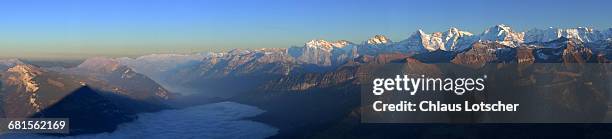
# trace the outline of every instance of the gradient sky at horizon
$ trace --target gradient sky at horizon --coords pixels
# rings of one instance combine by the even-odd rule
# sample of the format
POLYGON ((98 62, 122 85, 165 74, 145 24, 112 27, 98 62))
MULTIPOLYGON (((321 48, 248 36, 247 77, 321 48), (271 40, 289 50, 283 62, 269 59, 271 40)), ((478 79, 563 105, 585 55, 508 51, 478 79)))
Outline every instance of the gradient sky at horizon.
POLYGON ((285 47, 300 45, 311 39, 339 40, 343 39, 359 43, 377 34, 383 34, 396 41, 403 40, 418 29, 422 29, 426 32, 443 31, 452 26, 475 33, 480 33, 486 28, 503 23, 511 26, 518 31, 524 31, 531 28, 560 27, 564 28, 585 26, 603 29, 612 27, 612 10, 607 6, 612 5, 612 1, 600 0, 474 0, 460 1, 456 0, 420 1, 389 0, 226 0, 2 0, 0 4, 0 58, 79 58, 95 56, 132 56, 153 53, 184 53, 242 48, 285 47))

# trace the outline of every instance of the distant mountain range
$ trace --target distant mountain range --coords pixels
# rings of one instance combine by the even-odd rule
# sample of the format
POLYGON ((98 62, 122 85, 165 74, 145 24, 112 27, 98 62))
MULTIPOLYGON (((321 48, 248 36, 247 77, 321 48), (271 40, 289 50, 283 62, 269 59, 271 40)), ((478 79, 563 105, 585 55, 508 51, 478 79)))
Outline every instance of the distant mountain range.
MULTIPOLYGON (((377 35, 361 43, 356 43, 343 40, 338 41, 312 40, 303 45, 286 48, 266 48, 249 50, 237 49, 227 52, 214 53, 210 52, 190 55, 168 54, 156 54, 133 58, 119 58, 122 64, 132 68, 138 72, 150 77, 168 88, 177 88, 177 90, 189 90, 184 85, 190 82, 203 82, 200 80, 247 75, 254 73, 273 78, 295 74, 314 72, 323 72, 333 70, 348 63, 354 63, 366 57, 397 53, 404 54, 410 56, 414 55, 424 62, 449 62, 454 59, 458 63, 469 63, 467 56, 474 53, 473 46, 480 47, 486 45, 498 45, 494 47, 487 47, 491 56, 503 50, 513 51, 525 48, 530 49, 524 51, 533 51, 539 63, 545 61, 544 54, 537 53, 545 50, 539 50, 545 48, 556 48, 560 49, 567 43, 575 43, 582 47, 587 47, 594 56, 602 55, 610 60, 609 50, 612 34, 612 29, 601 31, 581 27, 569 29, 550 28, 546 29, 533 29, 526 32, 514 32, 510 26, 501 24, 489 28, 479 34, 462 31, 456 28, 451 28, 444 32, 436 32, 428 34, 421 30, 417 31, 408 38, 400 41, 393 41, 382 35, 377 35), (433 54, 438 54, 438 56, 428 56, 433 54)), ((519 62, 514 55, 507 55, 504 62, 519 62)), ((480 62, 489 62, 494 59, 487 59, 480 62)), ((549 62, 562 62, 553 60, 549 62)), ((559 57, 558 53, 553 57, 559 57)))
POLYGON ((349 88, 358 88, 358 73, 369 70, 359 66, 370 64, 401 63, 425 67, 421 70, 437 71, 427 63, 450 63, 475 69, 481 68, 488 63, 509 63, 522 64, 545 63, 609 63, 612 58, 612 28, 602 31, 582 27, 567 29, 548 28, 544 29, 533 29, 526 32, 516 32, 504 24, 491 27, 479 34, 462 31, 456 28, 451 28, 444 32, 435 32, 428 34, 420 29, 405 40, 393 41, 382 35, 377 35, 361 43, 356 43, 343 40, 336 41, 312 40, 303 45, 286 48, 236 49, 226 52, 207 52, 195 54, 155 54, 132 58, 89 58, 76 67, 68 68, 61 67, 43 68, 14 59, 0 60, 0 98, 1 102, 0 117, 41 117, 62 113, 68 115, 54 115, 59 117, 74 116, 77 120, 83 109, 90 111, 113 124, 104 129, 82 126, 78 131, 82 133, 92 133, 111 130, 116 124, 132 120, 135 113, 155 111, 171 107, 170 102, 183 96, 204 96, 210 98, 230 99, 243 97, 251 92, 264 91, 308 91, 349 85, 349 88), (76 101, 82 99, 100 99, 96 101, 76 101), (56 108, 74 106, 77 108, 56 108))

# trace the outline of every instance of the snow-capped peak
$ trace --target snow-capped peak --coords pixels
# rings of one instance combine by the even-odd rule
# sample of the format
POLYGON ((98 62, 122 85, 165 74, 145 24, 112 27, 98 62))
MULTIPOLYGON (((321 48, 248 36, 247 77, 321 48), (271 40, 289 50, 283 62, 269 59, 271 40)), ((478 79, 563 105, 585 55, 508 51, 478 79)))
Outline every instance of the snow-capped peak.
POLYGON ((515 46, 519 43, 523 43, 525 34, 524 32, 513 32, 513 31, 510 26, 508 26, 504 24, 500 24, 489 28, 487 29, 481 34, 480 39, 481 40, 495 41, 500 43, 506 45, 513 47, 515 46))
POLYGON ((325 40, 312 40, 308 42, 304 45, 308 48, 323 49, 321 50, 329 51, 333 50, 335 48, 343 48, 346 46, 351 44, 351 42, 344 40, 342 40, 334 42, 329 42, 325 40))
POLYGON ((546 29, 532 29, 528 31, 526 36, 525 38, 525 42, 546 42, 555 40, 562 37, 568 38, 572 38, 583 42, 591 42, 604 39, 607 38, 605 34, 588 27, 582 27, 563 29, 554 27, 550 27, 546 29))
POLYGON ((487 39, 481 39, 483 40, 493 40, 497 39, 498 40, 502 40, 506 38, 500 38, 501 37, 507 37, 505 36, 513 33, 511 27, 504 24, 500 24, 489 28, 484 31, 482 36, 480 36, 487 39), (498 39, 499 37, 500 39, 498 39), (489 38, 490 36, 490 39, 489 38))
POLYGON ((601 39, 602 36, 600 36, 599 32, 594 32, 592 28, 582 27, 577 27, 579 28, 566 29, 560 33, 564 33, 560 36, 564 36, 568 38, 573 38, 583 42, 588 42, 595 41, 601 39))
POLYGON ((453 27, 452 27, 446 32, 447 36, 446 34, 447 37, 462 36, 473 36, 473 34, 469 32, 465 31, 462 31, 457 28, 453 27))
POLYGON ((12 82, 20 84, 25 90, 26 94, 23 95, 29 95, 29 98, 27 102, 38 112, 40 111, 40 104, 37 100, 38 97, 37 92, 40 88, 39 89, 39 85, 36 81, 35 78, 43 73, 41 69, 38 68, 31 65, 23 64, 18 64, 13 67, 10 68, 6 71, 13 73, 18 74, 12 78, 12 82))
POLYGON ((384 44, 391 43, 392 41, 385 36, 383 35, 375 35, 375 36, 367 40, 367 44, 373 45, 384 44))
POLYGON ((421 29, 419 29, 416 31, 417 35, 418 35, 422 37, 425 36, 430 36, 421 29))
POLYGON ((446 51, 450 51, 457 50, 460 40, 465 39, 473 40, 467 37, 473 36, 473 34, 468 32, 462 31, 458 29, 453 27, 454 28, 450 28, 445 32, 435 32, 431 34, 426 34, 423 30, 419 29, 408 39, 404 41, 403 40, 404 44, 411 46, 420 46, 424 48, 429 51, 442 50, 446 51))
POLYGON ((20 64, 16 65, 7 70, 9 72, 16 73, 20 75, 18 81, 25 85, 26 92, 31 93, 38 91, 38 84, 35 83, 33 79, 37 76, 41 74, 42 74, 42 70, 30 65, 23 64, 20 64))
POLYGON ((503 24, 498 24, 500 25, 496 25, 495 28, 499 28, 509 32, 513 31, 512 30, 510 26, 503 24))
POLYGON ((451 27, 448 31, 443 34, 444 38, 444 42, 445 44, 442 50, 452 51, 457 50, 463 49, 468 46, 475 41, 475 40, 472 33, 466 31, 462 31, 457 28, 453 27, 451 27), (467 46, 463 46, 466 45, 468 45, 467 46))
MULTIPOLYGON (((426 50, 430 51, 434 51, 440 49, 441 46, 443 46, 443 42, 442 42, 441 38, 432 37, 432 35, 425 33, 422 29, 418 29, 415 34, 414 36, 413 34, 414 39, 419 39, 417 40, 426 50)), ((435 36, 435 33, 434 34, 435 36)))

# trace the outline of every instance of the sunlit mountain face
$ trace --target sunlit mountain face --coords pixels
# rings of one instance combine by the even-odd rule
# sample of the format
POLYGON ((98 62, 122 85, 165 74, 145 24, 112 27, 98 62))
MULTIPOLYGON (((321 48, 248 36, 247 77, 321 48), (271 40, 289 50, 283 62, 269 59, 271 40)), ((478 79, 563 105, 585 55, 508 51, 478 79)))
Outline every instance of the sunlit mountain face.
MULTIPOLYGON (((567 93, 546 102, 552 104, 562 104, 566 107, 550 108, 572 114, 576 108, 591 113, 597 113, 601 116, 587 117, 598 119, 605 117, 611 84, 583 84, 591 80, 606 80, 612 76, 610 64, 612 57, 612 30, 598 30, 587 28, 558 29, 554 28, 530 30, 526 32, 515 32, 510 26, 502 24, 487 28, 483 33, 472 33, 455 28, 428 33, 420 29, 404 40, 392 40, 383 35, 377 35, 362 42, 316 40, 308 41, 304 45, 285 48, 238 49, 225 52, 206 52, 194 54, 154 54, 131 58, 110 58, 100 57, 90 58, 76 64, 52 64, 13 59, 0 60, 0 117, 17 118, 35 117, 40 118, 71 118, 71 136, 106 136, 107 131, 112 138, 112 132, 125 133, 139 128, 129 124, 136 121, 136 125, 149 125, 141 122, 157 118, 154 114, 172 117, 172 113, 185 117, 181 112, 189 113, 199 106, 224 101, 232 101, 231 106, 242 107, 243 104, 258 107, 255 115, 238 113, 238 119, 253 116, 247 125, 262 129, 267 134, 257 134, 253 137, 300 138, 348 138, 364 136, 371 137, 404 137, 400 133, 410 133, 422 135, 427 138, 425 133, 434 132, 435 126, 380 125, 360 123, 360 79, 366 74, 376 71, 371 65, 397 64, 406 66, 405 70, 409 72, 438 75, 448 75, 450 71, 436 64, 445 63, 455 68, 471 72, 485 71, 494 66, 498 70, 521 74, 513 79, 522 79, 523 87, 540 87, 536 80, 563 82, 563 84, 552 84, 538 89, 556 89, 561 92, 578 88, 587 88, 582 93, 591 96, 588 102, 570 101, 575 94, 567 93), (554 68, 541 67, 538 63, 548 63, 562 65, 554 68), (590 74, 579 72, 585 68, 594 68, 590 74), (596 64, 596 68, 583 66, 588 64, 596 64)), ((519 125, 511 127, 499 126, 496 130, 478 137, 484 138, 497 135, 491 133, 506 133, 516 128, 551 134, 555 130, 545 129, 549 126, 530 126, 519 125)), ((477 131, 482 125, 442 126, 445 132, 454 130, 477 131)), ((558 130, 581 129, 587 128, 579 125, 561 125, 558 130)), ((470 133, 444 133, 459 137, 471 137, 470 133)), ((248 129, 241 129, 246 136, 251 134, 248 129)), ((214 134, 210 137, 232 137, 214 134)), ((564 136, 570 133, 555 133, 555 135, 564 136)), ((531 134, 526 133, 515 136, 525 137, 531 134)), ((611 129, 607 127, 592 130, 611 129)), ((570 135, 579 136, 587 133, 570 135)))

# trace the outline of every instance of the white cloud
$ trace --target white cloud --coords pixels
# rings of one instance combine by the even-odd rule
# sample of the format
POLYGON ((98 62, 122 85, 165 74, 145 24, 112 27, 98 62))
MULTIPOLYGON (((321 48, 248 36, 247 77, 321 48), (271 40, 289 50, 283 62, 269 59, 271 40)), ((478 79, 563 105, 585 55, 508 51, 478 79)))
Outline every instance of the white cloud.
MULTIPOLYGON (((222 102, 211 104, 198 106, 182 109, 161 111, 161 112, 141 114, 136 121, 120 125, 117 131, 110 133, 104 133, 89 135, 83 135, 68 137, 63 137, 67 139, 97 139, 120 138, 150 138, 154 139, 159 138, 209 138, 214 139, 221 138, 226 139, 265 138, 277 134, 278 129, 272 127, 258 122, 243 120, 244 118, 256 116, 264 112, 263 110, 250 106, 232 102, 222 102)), ((55 137, 32 135, 5 136, 11 138, 35 138, 54 139, 60 137, 55 137)))

